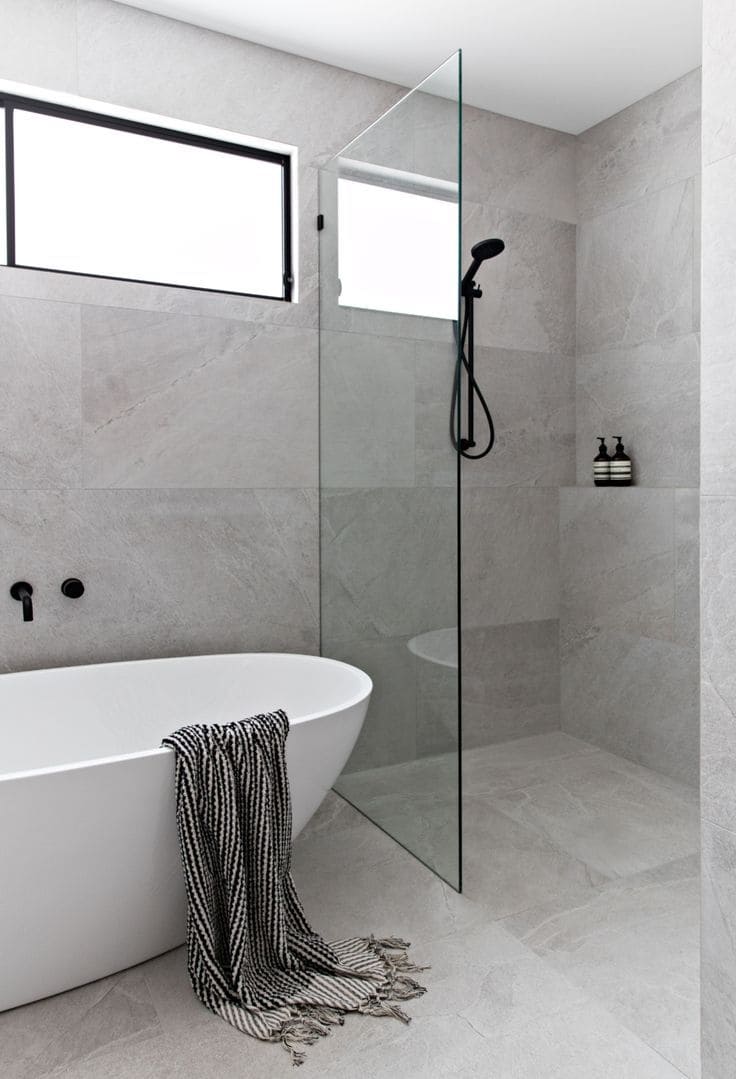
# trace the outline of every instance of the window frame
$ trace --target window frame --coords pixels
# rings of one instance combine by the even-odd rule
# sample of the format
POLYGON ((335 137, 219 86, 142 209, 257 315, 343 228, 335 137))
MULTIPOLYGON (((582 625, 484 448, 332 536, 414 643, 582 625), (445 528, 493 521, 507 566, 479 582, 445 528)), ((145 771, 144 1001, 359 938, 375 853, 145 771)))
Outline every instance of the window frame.
POLYGON ((5 193, 6 263, 8 267, 75 276, 153 285, 162 287, 239 296, 258 299, 292 302, 294 281, 292 243, 292 207, 291 154, 262 148, 139 121, 0 91, 0 104, 5 120, 5 193), (38 113, 91 125, 164 140, 277 164, 281 166, 282 190, 282 292, 281 296, 212 288, 139 278, 135 278, 23 264, 16 262, 14 135, 13 117, 16 110, 38 113))

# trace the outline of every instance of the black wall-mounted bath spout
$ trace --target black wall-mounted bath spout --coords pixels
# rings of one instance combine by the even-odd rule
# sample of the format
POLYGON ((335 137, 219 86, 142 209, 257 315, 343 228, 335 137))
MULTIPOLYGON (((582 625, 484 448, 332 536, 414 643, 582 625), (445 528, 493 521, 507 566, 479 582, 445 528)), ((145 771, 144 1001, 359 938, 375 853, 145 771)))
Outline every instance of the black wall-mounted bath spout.
POLYGON ((22 603, 23 621, 28 622, 33 621, 33 606, 32 599, 33 589, 31 585, 23 581, 18 581, 13 584, 10 589, 10 594, 12 598, 22 603))

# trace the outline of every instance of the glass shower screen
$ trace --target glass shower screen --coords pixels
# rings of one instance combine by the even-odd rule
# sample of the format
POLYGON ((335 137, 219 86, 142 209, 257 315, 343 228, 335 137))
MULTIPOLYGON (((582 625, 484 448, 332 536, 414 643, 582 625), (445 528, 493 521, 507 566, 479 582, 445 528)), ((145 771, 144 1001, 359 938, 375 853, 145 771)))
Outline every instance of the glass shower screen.
POLYGON ((457 371, 456 323, 458 319, 461 184, 460 143, 461 56, 458 52, 347 147, 320 172, 320 484, 322 653, 362 667, 374 680, 373 696, 361 737, 335 789, 455 888, 461 887, 459 628, 459 462, 450 438, 450 404, 457 371))

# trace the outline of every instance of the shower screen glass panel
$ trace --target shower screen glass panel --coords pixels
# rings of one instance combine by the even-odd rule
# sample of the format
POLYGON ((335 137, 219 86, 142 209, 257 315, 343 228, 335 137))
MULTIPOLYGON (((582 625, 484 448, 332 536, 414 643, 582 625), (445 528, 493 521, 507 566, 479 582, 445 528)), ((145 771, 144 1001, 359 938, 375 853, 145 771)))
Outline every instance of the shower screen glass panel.
POLYGON ((357 665, 373 677, 374 692, 361 737, 337 785, 338 792, 454 887, 461 886, 459 635, 458 585, 459 511, 458 460, 451 443, 449 406, 457 367, 456 323, 458 318, 460 220, 460 54, 455 55, 348 146, 320 172, 320 404, 321 617, 323 654, 357 665))

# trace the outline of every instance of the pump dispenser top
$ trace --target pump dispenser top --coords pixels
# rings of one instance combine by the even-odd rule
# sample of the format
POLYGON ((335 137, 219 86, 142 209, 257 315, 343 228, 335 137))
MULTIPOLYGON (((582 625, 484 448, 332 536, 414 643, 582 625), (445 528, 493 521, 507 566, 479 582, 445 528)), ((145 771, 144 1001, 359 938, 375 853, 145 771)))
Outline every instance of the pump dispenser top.
POLYGON ((608 486, 611 482, 611 458, 607 449, 604 436, 597 436, 600 443, 598 453, 594 460, 594 484, 597 486, 608 486))
POLYGON ((628 486, 632 484, 632 464, 631 459, 625 452, 621 436, 614 436, 617 440, 615 451, 610 463, 611 484, 615 486, 628 486))

